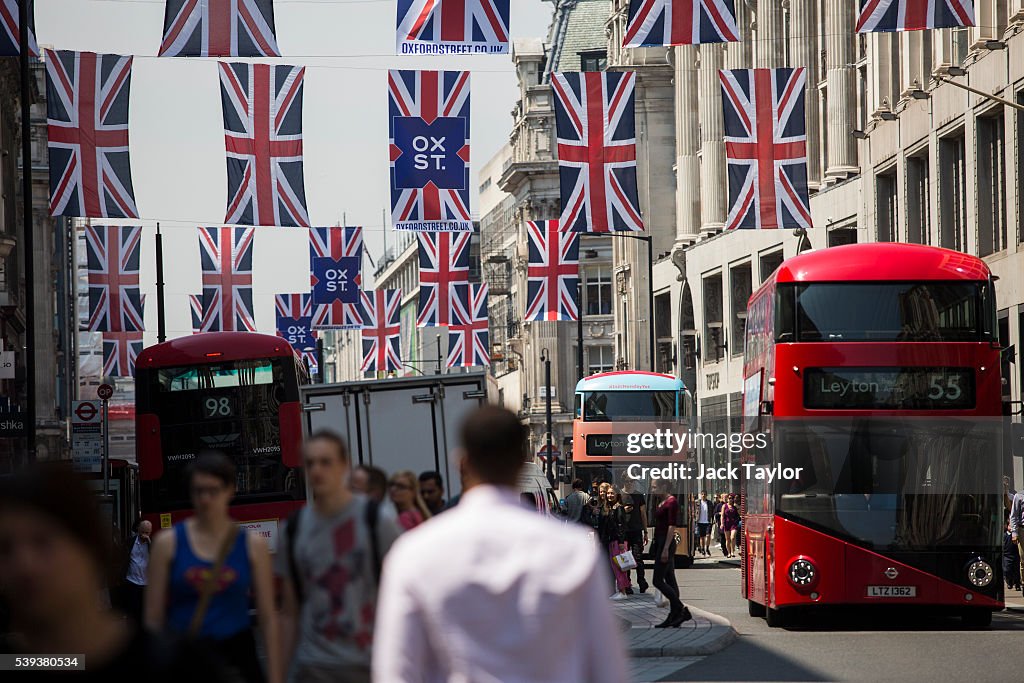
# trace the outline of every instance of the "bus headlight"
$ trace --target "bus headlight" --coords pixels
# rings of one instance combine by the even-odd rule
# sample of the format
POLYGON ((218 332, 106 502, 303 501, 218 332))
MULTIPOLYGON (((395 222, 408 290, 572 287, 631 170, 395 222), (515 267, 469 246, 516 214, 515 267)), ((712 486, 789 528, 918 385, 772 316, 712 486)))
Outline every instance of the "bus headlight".
POLYGON ((791 563, 788 573, 789 578, 792 584, 799 588, 805 588, 811 586, 817 580, 817 571, 812 562, 804 558, 799 558, 791 563))
POLYGON ((967 570, 968 578, 969 582, 974 586, 979 588, 983 588, 989 585, 992 581, 994 577, 994 571, 990 564, 979 558, 970 563, 967 570))

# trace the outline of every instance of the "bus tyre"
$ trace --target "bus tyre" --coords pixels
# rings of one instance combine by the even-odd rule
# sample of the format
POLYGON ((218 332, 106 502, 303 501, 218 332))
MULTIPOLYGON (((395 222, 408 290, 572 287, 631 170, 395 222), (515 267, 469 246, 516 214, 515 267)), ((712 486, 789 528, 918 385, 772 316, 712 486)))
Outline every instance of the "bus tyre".
POLYGON ((769 607, 765 609, 765 616, 767 625, 772 628, 783 627, 789 623, 790 614, 783 610, 774 609, 769 607))
POLYGON ((752 600, 748 600, 748 615, 751 617, 764 617, 766 613, 765 606, 752 600))
POLYGON ((992 616, 992 611, 985 609, 971 609, 966 611, 962 615, 962 622, 965 627, 972 630, 983 630, 987 629, 991 626, 992 616))
POLYGON ((693 565, 694 557, 691 555, 676 555, 675 558, 674 565, 676 569, 685 569, 689 568, 693 565))

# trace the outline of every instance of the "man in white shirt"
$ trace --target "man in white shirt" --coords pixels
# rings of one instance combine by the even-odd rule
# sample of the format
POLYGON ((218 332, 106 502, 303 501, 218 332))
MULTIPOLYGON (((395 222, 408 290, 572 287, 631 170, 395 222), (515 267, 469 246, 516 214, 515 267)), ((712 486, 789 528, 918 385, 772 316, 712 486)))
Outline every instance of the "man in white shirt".
POLYGON ((147 580, 147 574, 150 555, 152 528, 152 522, 144 520, 139 522, 137 529, 130 542, 124 578, 124 582, 120 588, 120 594, 119 607, 127 616, 138 624, 142 624, 143 597, 147 580))
POLYGON ((699 547, 699 551, 706 556, 710 556, 710 533, 712 517, 712 506, 710 502, 707 498, 707 491, 701 491, 699 500, 697 504, 697 527, 699 547))
POLYGON ((620 683, 628 679, 625 655, 607 597, 608 578, 604 560, 582 528, 556 523, 521 507, 514 485, 525 458, 526 430, 513 413, 496 407, 484 407, 468 417, 461 428, 463 495, 458 506, 400 537, 385 560, 376 624, 372 674, 377 683, 447 682, 500 683, 559 683, 573 681, 620 683))

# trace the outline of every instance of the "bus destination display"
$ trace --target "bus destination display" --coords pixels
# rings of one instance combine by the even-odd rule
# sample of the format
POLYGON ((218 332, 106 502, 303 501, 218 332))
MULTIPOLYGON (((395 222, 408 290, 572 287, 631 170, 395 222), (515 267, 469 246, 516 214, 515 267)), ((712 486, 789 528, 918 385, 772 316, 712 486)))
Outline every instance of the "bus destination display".
POLYGON ((804 406, 809 409, 860 410, 874 409, 893 410, 969 409, 975 407, 975 386, 973 369, 969 368, 900 367, 896 368, 810 368, 805 371, 804 390, 804 406))

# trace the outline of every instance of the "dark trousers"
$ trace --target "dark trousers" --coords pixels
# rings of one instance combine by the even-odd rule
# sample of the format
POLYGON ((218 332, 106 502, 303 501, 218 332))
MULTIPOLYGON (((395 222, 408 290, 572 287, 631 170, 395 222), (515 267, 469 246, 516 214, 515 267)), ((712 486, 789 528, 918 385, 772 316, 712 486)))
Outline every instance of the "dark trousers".
POLYGON ((143 623, 143 600, 145 588, 126 580, 120 586, 115 589, 116 601, 115 607, 131 620, 140 625, 143 623))
POLYGON ((632 552, 637 565, 636 571, 638 587, 643 588, 647 585, 642 557, 644 545, 642 532, 630 532, 627 536, 627 541, 632 552))
POLYGON ((676 613, 680 612, 683 608, 675 575, 674 561, 676 544, 673 538, 669 545, 667 562, 662 562, 662 552, 666 539, 660 539, 656 538, 653 545, 653 551, 654 563, 652 583, 670 602, 671 612, 676 613))

